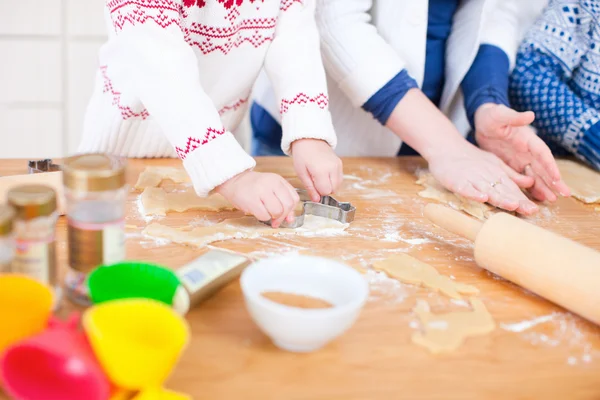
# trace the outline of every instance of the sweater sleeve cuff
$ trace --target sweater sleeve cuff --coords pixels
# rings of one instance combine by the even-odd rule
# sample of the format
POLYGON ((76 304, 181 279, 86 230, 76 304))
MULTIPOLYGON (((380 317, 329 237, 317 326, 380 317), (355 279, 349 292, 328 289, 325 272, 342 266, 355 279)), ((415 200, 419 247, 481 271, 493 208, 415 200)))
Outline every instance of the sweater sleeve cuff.
POLYGON ((474 118, 476 112, 479 107, 487 103, 491 103, 504 105, 510 107, 507 93, 492 87, 485 86, 471 95, 468 102, 465 100, 465 106, 468 120, 472 129, 475 129, 474 118))
POLYGON ((252 169, 256 165, 255 160, 246 153, 234 137, 230 132, 226 132, 207 143, 198 147, 187 155, 184 160, 183 164, 190 177, 197 195, 205 198, 213 189, 235 176, 247 170, 252 169))
POLYGON ((600 170, 600 122, 597 122, 587 130, 582 137, 577 148, 577 156, 581 159, 589 164, 597 170, 600 170))
POLYGON ((508 94, 509 66, 509 60, 507 55, 503 50, 496 46, 487 44, 482 44, 479 48, 477 55, 461 84, 462 89, 464 96, 464 103, 468 120, 474 130, 474 114, 480 106, 486 103, 502 104, 509 107, 508 94))
POLYGON ((410 89, 417 88, 418 86, 416 82, 408 73, 405 69, 396 75, 370 98, 367 102, 363 104, 362 108, 366 111, 372 114, 374 118, 378 120, 383 125, 385 126, 391 114, 397 105, 410 89))
POLYGON ((288 113, 282 114, 282 127, 283 135, 281 145, 283 152, 287 155, 291 155, 291 145, 294 141, 302 139, 314 139, 326 141, 333 149, 337 144, 337 139, 333 125, 331 115, 328 110, 322 110, 310 105, 297 107, 288 113))

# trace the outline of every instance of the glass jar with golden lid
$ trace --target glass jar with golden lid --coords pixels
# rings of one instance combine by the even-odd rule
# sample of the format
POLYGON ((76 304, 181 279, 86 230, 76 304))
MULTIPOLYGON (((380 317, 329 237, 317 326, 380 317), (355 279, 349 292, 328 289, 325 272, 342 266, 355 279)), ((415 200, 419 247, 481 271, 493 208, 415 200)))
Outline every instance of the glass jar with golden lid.
POLYGON ((126 163, 124 159, 106 154, 86 154, 73 157, 66 160, 63 167, 63 178, 67 208, 69 269, 65 278, 65 287, 68 298, 79 304, 87 305, 91 303, 86 283, 87 275, 96 268, 103 265, 116 263, 125 259, 125 233, 124 229, 125 203, 127 194, 126 175, 126 163))

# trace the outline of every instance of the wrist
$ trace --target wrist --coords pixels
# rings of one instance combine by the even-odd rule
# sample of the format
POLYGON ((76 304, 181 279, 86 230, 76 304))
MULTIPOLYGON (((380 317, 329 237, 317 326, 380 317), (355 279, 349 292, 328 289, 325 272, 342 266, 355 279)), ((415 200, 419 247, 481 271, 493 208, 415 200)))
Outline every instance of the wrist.
POLYGON ((235 184, 239 179, 248 174, 252 172, 252 170, 246 170, 237 175, 234 176, 221 184, 214 189, 214 192, 224 195, 224 192, 227 192, 229 188, 230 188, 235 185, 235 184))
POLYGON ((295 147, 299 148, 301 148, 296 145, 308 144, 313 143, 317 145, 323 144, 327 146, 328 147, 330 147, 328 143, 325 140, 312 138, 301 138, 303 139, 298 139, 294 141, 290 144, 290 152, 292 156, 295 147))
POLYGON ((464 152, 472 146, 466 139, 459 135, 452 137, 445 141, 429 147, 420 152, 421 156, 428 162, 439 158, 444 156, 448 154, 459 154, 464 152))

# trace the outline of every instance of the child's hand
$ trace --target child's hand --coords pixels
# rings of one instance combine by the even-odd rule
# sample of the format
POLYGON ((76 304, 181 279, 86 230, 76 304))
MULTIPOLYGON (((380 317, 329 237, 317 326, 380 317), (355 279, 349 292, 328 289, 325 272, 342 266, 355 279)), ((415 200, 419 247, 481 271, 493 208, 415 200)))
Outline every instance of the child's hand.
POLYGON ((299 197, 296 191, 287 181, 277 174, 246 171, 230 179, 215 189, 222 195, 234 206, 245 213, 254 215, 258 220, 263 221, 272 220, 272 224, 273 228, 278 228, 285 219, 289 223, 294 222, 294 209, 299 201, 299 197))
POLYGON ((497 207, 527 215, 534 214, 539 208, 523 194, 520 188, 529 188, 533 183, 533 179, 515 172, 494 154, 484 151, 465 141, 459 147, 450 149, 446 147, 429 159, 429 168, 432 174, 443 186, 456 193, 473 200, 481 202, 488 202, 497 207))
POLYGON ((535 181, 530 191, 535 199, 542 201, 553 201, 557 199, 556 193, 566 196, 570 196, 570 191, 566 184, 562 181, 558 167, 549 148, 535 133, 529 125, 534 119, 533 112, 520 113, 503 105, 491 104, 484 104, 478 108, 475 114, 476 138, 477 142, 482 149, 489 151, 496 155, 513 169, 530 177, 535 181))
POLYGON ((306 188, 312 201, 318 202, 322 196, 330 195, 340 188, 343 178, 343 168, 342 161, 325 141, 314 139, 300 139, 292 143, 291 151, 293 158, 294 167, 298 176, 306 188))

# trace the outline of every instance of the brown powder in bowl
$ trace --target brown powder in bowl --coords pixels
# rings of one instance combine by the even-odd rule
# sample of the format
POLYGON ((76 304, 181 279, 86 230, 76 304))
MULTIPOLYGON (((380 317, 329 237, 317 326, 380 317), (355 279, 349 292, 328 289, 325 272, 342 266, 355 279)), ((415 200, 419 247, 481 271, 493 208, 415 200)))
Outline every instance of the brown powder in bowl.
POLYGON ((262 292, 261 295, 268 300, 287 306, 306 309, 320 309, 333 308, 332 304, 322 299, 314 297, 282 292, 262 292))

